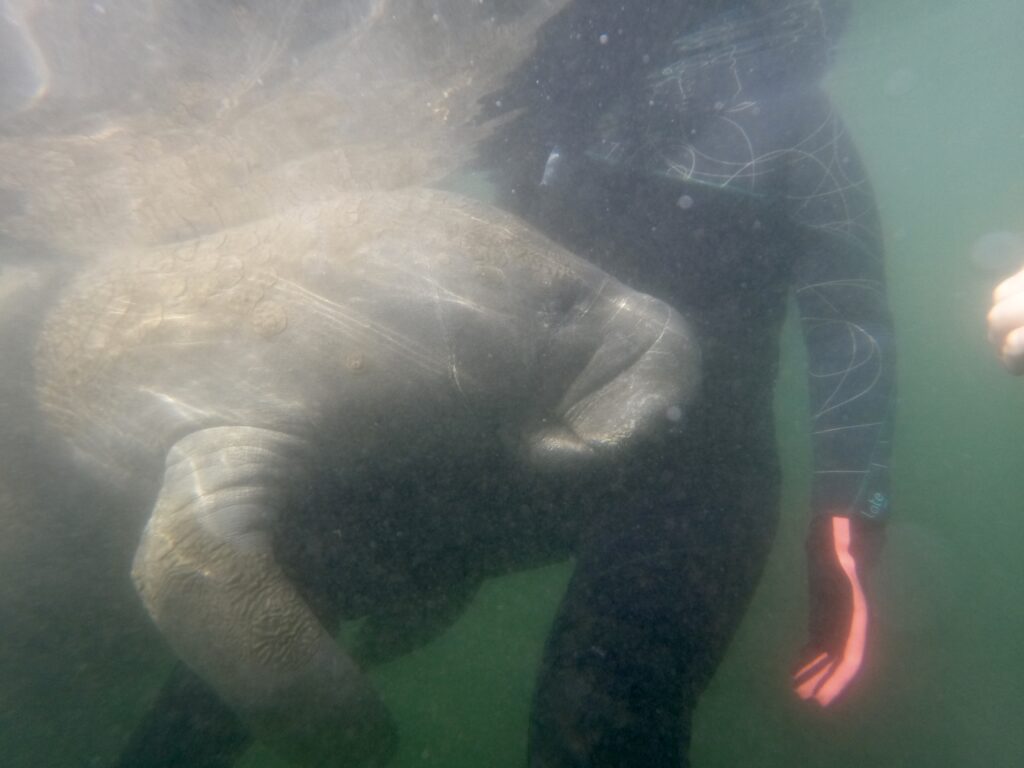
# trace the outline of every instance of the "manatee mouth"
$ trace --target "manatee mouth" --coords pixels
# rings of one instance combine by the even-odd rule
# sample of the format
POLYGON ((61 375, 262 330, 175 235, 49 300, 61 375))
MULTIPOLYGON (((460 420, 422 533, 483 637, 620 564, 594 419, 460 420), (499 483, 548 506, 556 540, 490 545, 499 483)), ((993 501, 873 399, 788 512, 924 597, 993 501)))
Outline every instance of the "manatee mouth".
POLYGON ((590 456, 594 455, 594 449, 567 425, 558 425, 544 428, 534 436, 534 443, 538 448, 555 453, 562 453, 568 455, 590 456))
POLYGON ((552 472, 577 471, 593 464, 598 451, 565 424, 556 421, 544 425, 526 435, 525 446, 526 458, 529 466, 552 472))

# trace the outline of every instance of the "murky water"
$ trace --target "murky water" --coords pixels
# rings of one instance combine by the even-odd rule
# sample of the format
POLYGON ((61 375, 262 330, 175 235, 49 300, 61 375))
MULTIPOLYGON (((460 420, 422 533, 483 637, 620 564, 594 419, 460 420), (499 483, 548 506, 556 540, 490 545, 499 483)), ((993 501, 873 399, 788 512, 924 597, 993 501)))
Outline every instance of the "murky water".
MULTIPOLYGON (((877 597, 878 655, 865 690, 827 715, 807 708, 788 691, 788 672, 803 639, 806 607, 803 546, 810 472, 804 349, 792 310, 786 326, 776 412, 784 473, 782 525, 764 578, 736 638, 697 711, 691 756, 695 768, 718 766, 944 766, 963 768, 1024 765, 1019 703, 1024 695, 1023 616, 1024 480, 1024 383, 1001 370, 985 340, 984 317, 997 272, 1009 263, 1001 248, 1024 228, 1023 5, 1015 0, 859 0, 854 7, 827 85, 864 157, 881 209, 887 247, 887 275, 899 346, 899 398, 892 472, 894 513, 884 560, 873 577, 877 597)), ((113 759, 155 695, 174 660, 136 601, 128 575, 134 526, 105 537, 73 517, 76 508, 106 509, 105 490, 62 475, 57 483, 46 477, 40 504, 59 512, 27 516, 15 500, 0 545, 5 577, 0 587, 0 760, 7 766, 101 766, 113 759), (33 547, 59 539, 40 556, 33 547)), ((431 643, 369 673, 401 731, 394 766, 525 766, 530 705, 543 644, 569 576, 570 564, 555 564, 487 581, 458 622, 431 643)), ((372 146, 367 167, 312 163, 255 169, 259 189, 303 193, 338 180, 441 177, 465 158, 442 138, 409 148, 408 137, 431 122, 424 117, 373 137, 343 121, 330 126, 372 146), (393 163, 374 154, 390 142, 405 149, 393 163), (444 172, 423 172, 425 152, 444 172)), ((32 271, 40 232, 16 215, 1 239, 4 374, 30 366, 31 353, 17 342, 35 331, 33 308, 50 294, 32 271)), ((46 126, 17 121, 47 100, 45 53, 21 32, 33 2, 0 4, 1 115, 15 121, 14 141, 33 141, 46 126)), ((2 451, 13 499, 46 471, 50 443, 33 444, 33 421, 20 418, 30 399, 24 379, 7 376, 0 392, 9 436, 2 451)), ((50 247, 106 237, 121 200, 98 194, 88 228, 54 218, 50 247)), ((118 131, 119 99, 82 88, 82 101, 99 114, 80 130, 96 143, 118 131)), ((282 63, 286 55, 260 37, 240 65, 238 100, 254 87, 252 61, 282 63)), ((181 224, 136 212, 123 236, 182 237, 181 224)), ((210 220, 257 215, 268 198, 231 189, 230 204, 210 220)), ((16 184, 21 167, 0 158, 0 211, 20 211, 16 184)), ((125 11, 124 6, 93 4, 51 34, 125 11)), ((239 763, 248 768, 286 765, 258 744, 239 763)), ((217 150, 209 155, 176 155, 183 167, 236 171, 216 165, 217 150)), ((320 92, 311 89, 304 100, 278 103, 321 116, 320 92)), ((153 62, 154 72, 122 73, 126 90, 168 73, 153 62)), ((181 93, 195 111, 219 109, 202 94, 181 93)), ((383 126, 403 112, 389 104, 372 118, 383 126)), ((320 42, 316 32, 291 18, 305 45, 320 42)), ((68 61, 91 62, 88 46, 70 46, 68 61)), ((148 160, 149 144, 112 145, 148 160)), ((240 60, 213 55, 196 70, 240 60)), ((438 88, 462 86, 453 74, 442 72, 438 88)), ((127 109, 135 126, 159 119, 127 109)), ((332 142, 316 136, 311 146, 329 155, 332 142)), ((92 62, 110 78, 113 56, 92 62)), ((243 134, 258 122, 246 113, 238 119, 243 134)), ((187 209, 189 195, 160 197, 187 209)), ((459 176, 454 184, 470 189, 479 179, 459 176)), ((66 122, 63 107, 44 119, 66 122)), ((285 133, 294 125, 282 118, 275 129, 285 133)))

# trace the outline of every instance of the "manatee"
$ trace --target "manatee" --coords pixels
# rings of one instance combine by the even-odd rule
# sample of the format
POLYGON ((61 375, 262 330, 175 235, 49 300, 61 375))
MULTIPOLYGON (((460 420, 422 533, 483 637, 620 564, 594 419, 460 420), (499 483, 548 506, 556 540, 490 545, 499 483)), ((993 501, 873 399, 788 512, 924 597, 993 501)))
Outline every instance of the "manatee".
MULTIPOLYGON (((301 538, 310 507, 329 488, 333 507, 314 511, 319 522, 343 541, 374 513, 374 490, 390 488, 428 467, 429 482, 404 503, 403 515, 439 514, 431 493, 473 477, 488 456, 524 476, 567 477, 612 463, 673 428, 675 414, 689 402, 699 378, 699 353, 686 322, 664 303, 634 291, 535 233, 514 217, 454 193, 414 188, 345 194, 194 239, 104 254, 76 271, 43 321, 34 357, 36 397, 43 415, 93 476, 114 487, 144 526, 130 574, 148 614, 175 653, 229 705, 256 736, 285 758, 302 765, 369 765, 385 759, 394 740, 390 716, 355 662, 336 642, 277 558, 283 538, 301 538)), ((429 551, 460 546, 465 528, 434 521, 429 551)), ((523 521, 501 532, 501 517, 486 523, 510 538, 523 521)))
POLYGON ((90 607, 133 583, 147 615, 178 658, 270 748, 299 765, 359 766, 384 762, 395 739, 391 717, 363 673, 362 664, 396 655, 451 621, 481 578, 560 557, 619 472, 676 429, 699 379, 699 353, 686 322, 664 304, 627 288, 492 206, 444 191, 494 125, 481 117, 481 102, 530 51, 537 30, 565 0, 406 1, 209 3, 151 0, 144 4, 71 1, 58 7, 8 0, 18 35, 39 59, 31 98, 6 96, 0 120, 0 262, 54 273, 28 324, 11 327, 26 364, 4 368, 5 434, 32 437, 39 449, 2 445, 25 471, 0 477, 0 513, 17 537, 13 592, 41 571, 40 592, 65 592, 57 608, 40 620, 103 624, 90 607), (365 632, 350 655, 332 637, 338 620, 363 617, 365 632))
POLYGON ((400 0, 293 0, 287 4, 258 0, 211 4, 197 0, 149 0, 143 6, 72 0, 53 7, 30 0, 8 0, 12 17, 24 20, 19 29, 46 64, 46 81, 29 110, 0 118, 0 261, 11 242, 37 244, 83 259, 112 246, 154 245, 218 231, 299 205, 332 199, 337 190, 377 190, 438 184, 475 158, 475 143, 494 127, 482 118, 481 102, 532 49, 536 30, 567 0, 472 1, 450 0, 410 3, 400 0))

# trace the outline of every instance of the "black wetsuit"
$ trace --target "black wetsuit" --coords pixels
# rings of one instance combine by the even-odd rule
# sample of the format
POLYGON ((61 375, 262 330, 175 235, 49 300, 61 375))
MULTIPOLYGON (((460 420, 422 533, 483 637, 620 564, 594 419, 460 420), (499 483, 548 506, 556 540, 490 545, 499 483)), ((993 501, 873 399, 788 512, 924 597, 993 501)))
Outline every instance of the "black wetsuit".
POLYGON ((534 57, 493 103, 496 111, 523 110, 485 146, 484 161, 498 168, 504 202, 559 241, 627 282, 674 305, 700 329, 705 374, 701 396, 687 414, 679 444, 662 446, 634 471, 622 494, 586 534, 578 549, 578 564, 546 650, 531 723, 530 768, 666 768, 686 765, 690 721, 698 696, 708 683, 751 597, 771 545, 778 515, 779 485, 772 408, 780 331, 790 290, 795 292, 808 352, 814 459, 813 511, 881 520, 887 515, 888 428, 893 376, 893 342, 883 282, 882 244, 873 197, 855 148, 820 85, 841 9, 809 0, 625 4, 600 0, 578 0, 548 24, 534 57))

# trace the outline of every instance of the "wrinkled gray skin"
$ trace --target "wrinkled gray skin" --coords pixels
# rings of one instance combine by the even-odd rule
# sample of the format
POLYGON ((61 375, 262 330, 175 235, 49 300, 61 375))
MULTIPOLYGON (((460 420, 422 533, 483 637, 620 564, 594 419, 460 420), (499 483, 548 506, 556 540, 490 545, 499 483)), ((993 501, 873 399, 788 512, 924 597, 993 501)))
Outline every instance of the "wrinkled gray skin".
MULTIPOLYGON (((365 499, 365 488, 386 487, 427 466, 439 489, 473 473, 482 456, 498 456, 527 474, 569 477, 619 459, 672 426, 669 409, 685 407, 697 382, 699 356, 684 321, 663 303, 631 290, 534 233, 512 217, 449 193, 412 189, 340 197, 193 240, 111 254, 86 267, 69 283, 44 325, 35 358, 37 397, 44 413, 93 471, 126 493, 133 507, 149 514, 131 574, 148 612, 175 652, 241 715, 259 739, 298 765, 363 766, 384 762, 393 744, 391 719, 359 668, 334 640, 277 561, 275 539, 327 484, 335 498, 365 499)), ((373 510, 337 506, 326 513, 336 536, 345 541, 351 520, 372 518, 373 510)), ((462 529, 436 527, 456 545, 462 529)))

